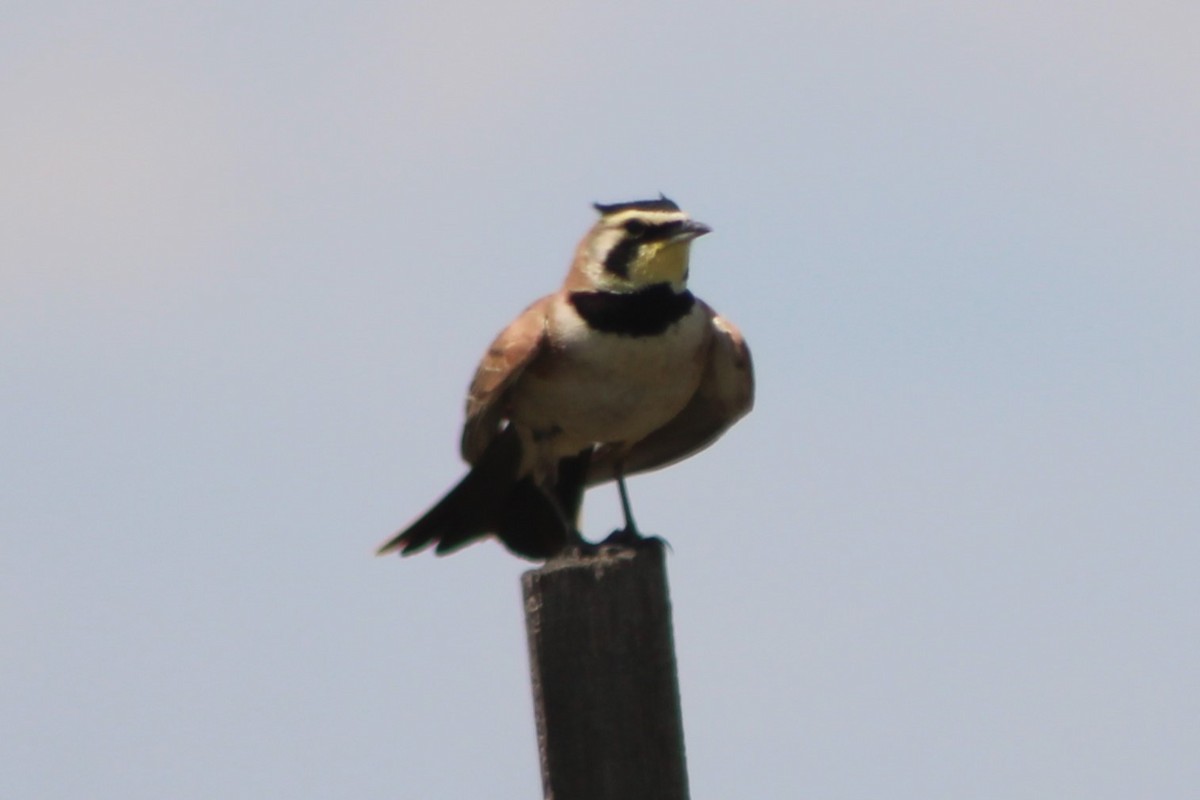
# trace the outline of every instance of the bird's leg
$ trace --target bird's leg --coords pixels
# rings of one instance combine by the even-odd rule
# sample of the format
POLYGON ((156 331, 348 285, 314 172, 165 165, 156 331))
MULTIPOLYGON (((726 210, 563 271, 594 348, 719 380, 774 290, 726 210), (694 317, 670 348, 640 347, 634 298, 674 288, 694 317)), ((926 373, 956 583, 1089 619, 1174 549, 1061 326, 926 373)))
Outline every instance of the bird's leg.
POLYGON ((624 478, 623 467, 618 464, 617 471, 617 484, 623 513, 625 521, 625 527, 623 532, 626 536, 637 539, 642 537, 633 518, 627 489, 624 478))
POLYGON ((556 481, 550 493, 563 526, 565 536, 562 550, 586 551, 595 547, 584 539, 578 528, 579 518, 585 487, 586 477, 593 449, 589 447, 575 456, 561 459, 558 463, 556 481))
POLYGON ((627 488, 625 483, 623 463, 618 462, 614 468, 623 513, 625 521, 625 527, 614 532, 602 542, 602 546, 636 547, 642 547, 649 544, 656 545, 666 544, 664 540, 655 536, 643 536, 637 527, 633 517, 627 488))

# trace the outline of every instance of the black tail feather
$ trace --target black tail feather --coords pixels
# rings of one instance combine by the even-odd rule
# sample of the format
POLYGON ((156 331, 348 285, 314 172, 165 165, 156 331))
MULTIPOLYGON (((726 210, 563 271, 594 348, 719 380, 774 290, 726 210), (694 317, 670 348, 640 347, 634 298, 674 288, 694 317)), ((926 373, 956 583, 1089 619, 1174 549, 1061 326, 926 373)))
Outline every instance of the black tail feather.
MULTIPOLYGON (((551 497, 527 477, 514 484, 508 494, 497 518, 494 531, 509 550, 517 555, 536 560, 544 560, 557 553, 568 543, 568 533, 564 518, 551 497)), ((449 552, 449 548, 439 546, 438 553, 449 552)))
MULTIPOLYGON (((379 549, 381 555, 397 550, 406 556, 435 544, 438 555, 452 552, 490 534, 496 534, 509 550, 520 556, 535 560, 545 559, 561 550, 568 542, 567 520, 554 498, 533 483, 530 477, 516 479, 521 460, 521 445, 515 431, 510 428, 496 437, 470 472, 423 516, 379 549)), ((580 477, 578 494, 582 497, 582 481, 580 477)))

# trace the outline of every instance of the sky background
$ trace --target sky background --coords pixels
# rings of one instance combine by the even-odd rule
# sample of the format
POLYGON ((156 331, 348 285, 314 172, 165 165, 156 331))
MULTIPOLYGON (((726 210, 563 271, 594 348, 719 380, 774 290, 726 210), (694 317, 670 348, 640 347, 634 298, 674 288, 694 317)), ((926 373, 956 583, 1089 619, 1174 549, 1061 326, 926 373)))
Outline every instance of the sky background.
MULTIPOLYGON (((555 289, 596 202, 667 194, 716 230, 694 247, 692 289, 742 327, 757 360, 758 407, 710 451, 629 486, 640 524, 674 543, 669 565, 692 793, 695 798, 1185 798, 1200 782, 1200 48, 1200 5, 1183 2, 714 2, 6 3, 0 28, 0 781, 0 797, 105 800, 247 798, 535 798, 540 792, 519 586, 525 564, 489 541, 449 558, 375 559, 372 551, 462 475, 456 449, 465 387, 487 343, 529 300, 555 289)), ((613 490, 589 493, 584 528, 599 538, 621 520, 613 490)))

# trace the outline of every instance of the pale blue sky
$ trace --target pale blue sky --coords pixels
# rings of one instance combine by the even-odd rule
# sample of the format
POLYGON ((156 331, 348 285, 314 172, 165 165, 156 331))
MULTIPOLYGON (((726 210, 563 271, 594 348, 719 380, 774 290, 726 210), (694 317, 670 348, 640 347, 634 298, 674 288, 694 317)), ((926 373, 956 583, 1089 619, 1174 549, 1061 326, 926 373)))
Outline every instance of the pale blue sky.
MULTIPOLYGON (((885 3, 8 3, 0 30, 0 561, 0 796, 16 798, 532 798, 540 794, 517 577, 528 566, 489 542, 448 559, 374 560, 371 550, 455 482, 463 390, 489 338, 528 301, 555 288, 596 201, 668 194, 716 230, 695 246, 692 289, 742 326, 757 359, 759 406, 721 442, 692 461, 630 483, 639 522, 675 545, 669 560, 691 781, 695 798, 1184 798, 1200 784, 1200 312, 1200 9, 1184 2, 1018 3, 885 3)), ((620 520, 613 491, 593 491, 585 507, 588 533, 602 536, 620 520)))

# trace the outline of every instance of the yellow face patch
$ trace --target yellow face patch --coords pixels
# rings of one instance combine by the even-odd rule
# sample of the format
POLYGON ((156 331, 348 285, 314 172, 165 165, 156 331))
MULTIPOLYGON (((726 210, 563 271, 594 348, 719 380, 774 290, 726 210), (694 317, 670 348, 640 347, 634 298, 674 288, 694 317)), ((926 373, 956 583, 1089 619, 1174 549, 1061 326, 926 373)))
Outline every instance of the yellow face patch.
POLYGON ((668 283, 677 289, 682 289, 688 272, 690 253, 690 241, 668 241, 648 243, 640 247, 630 266, 629 273, 630 282, 640 287, 658 283, 668 283))

